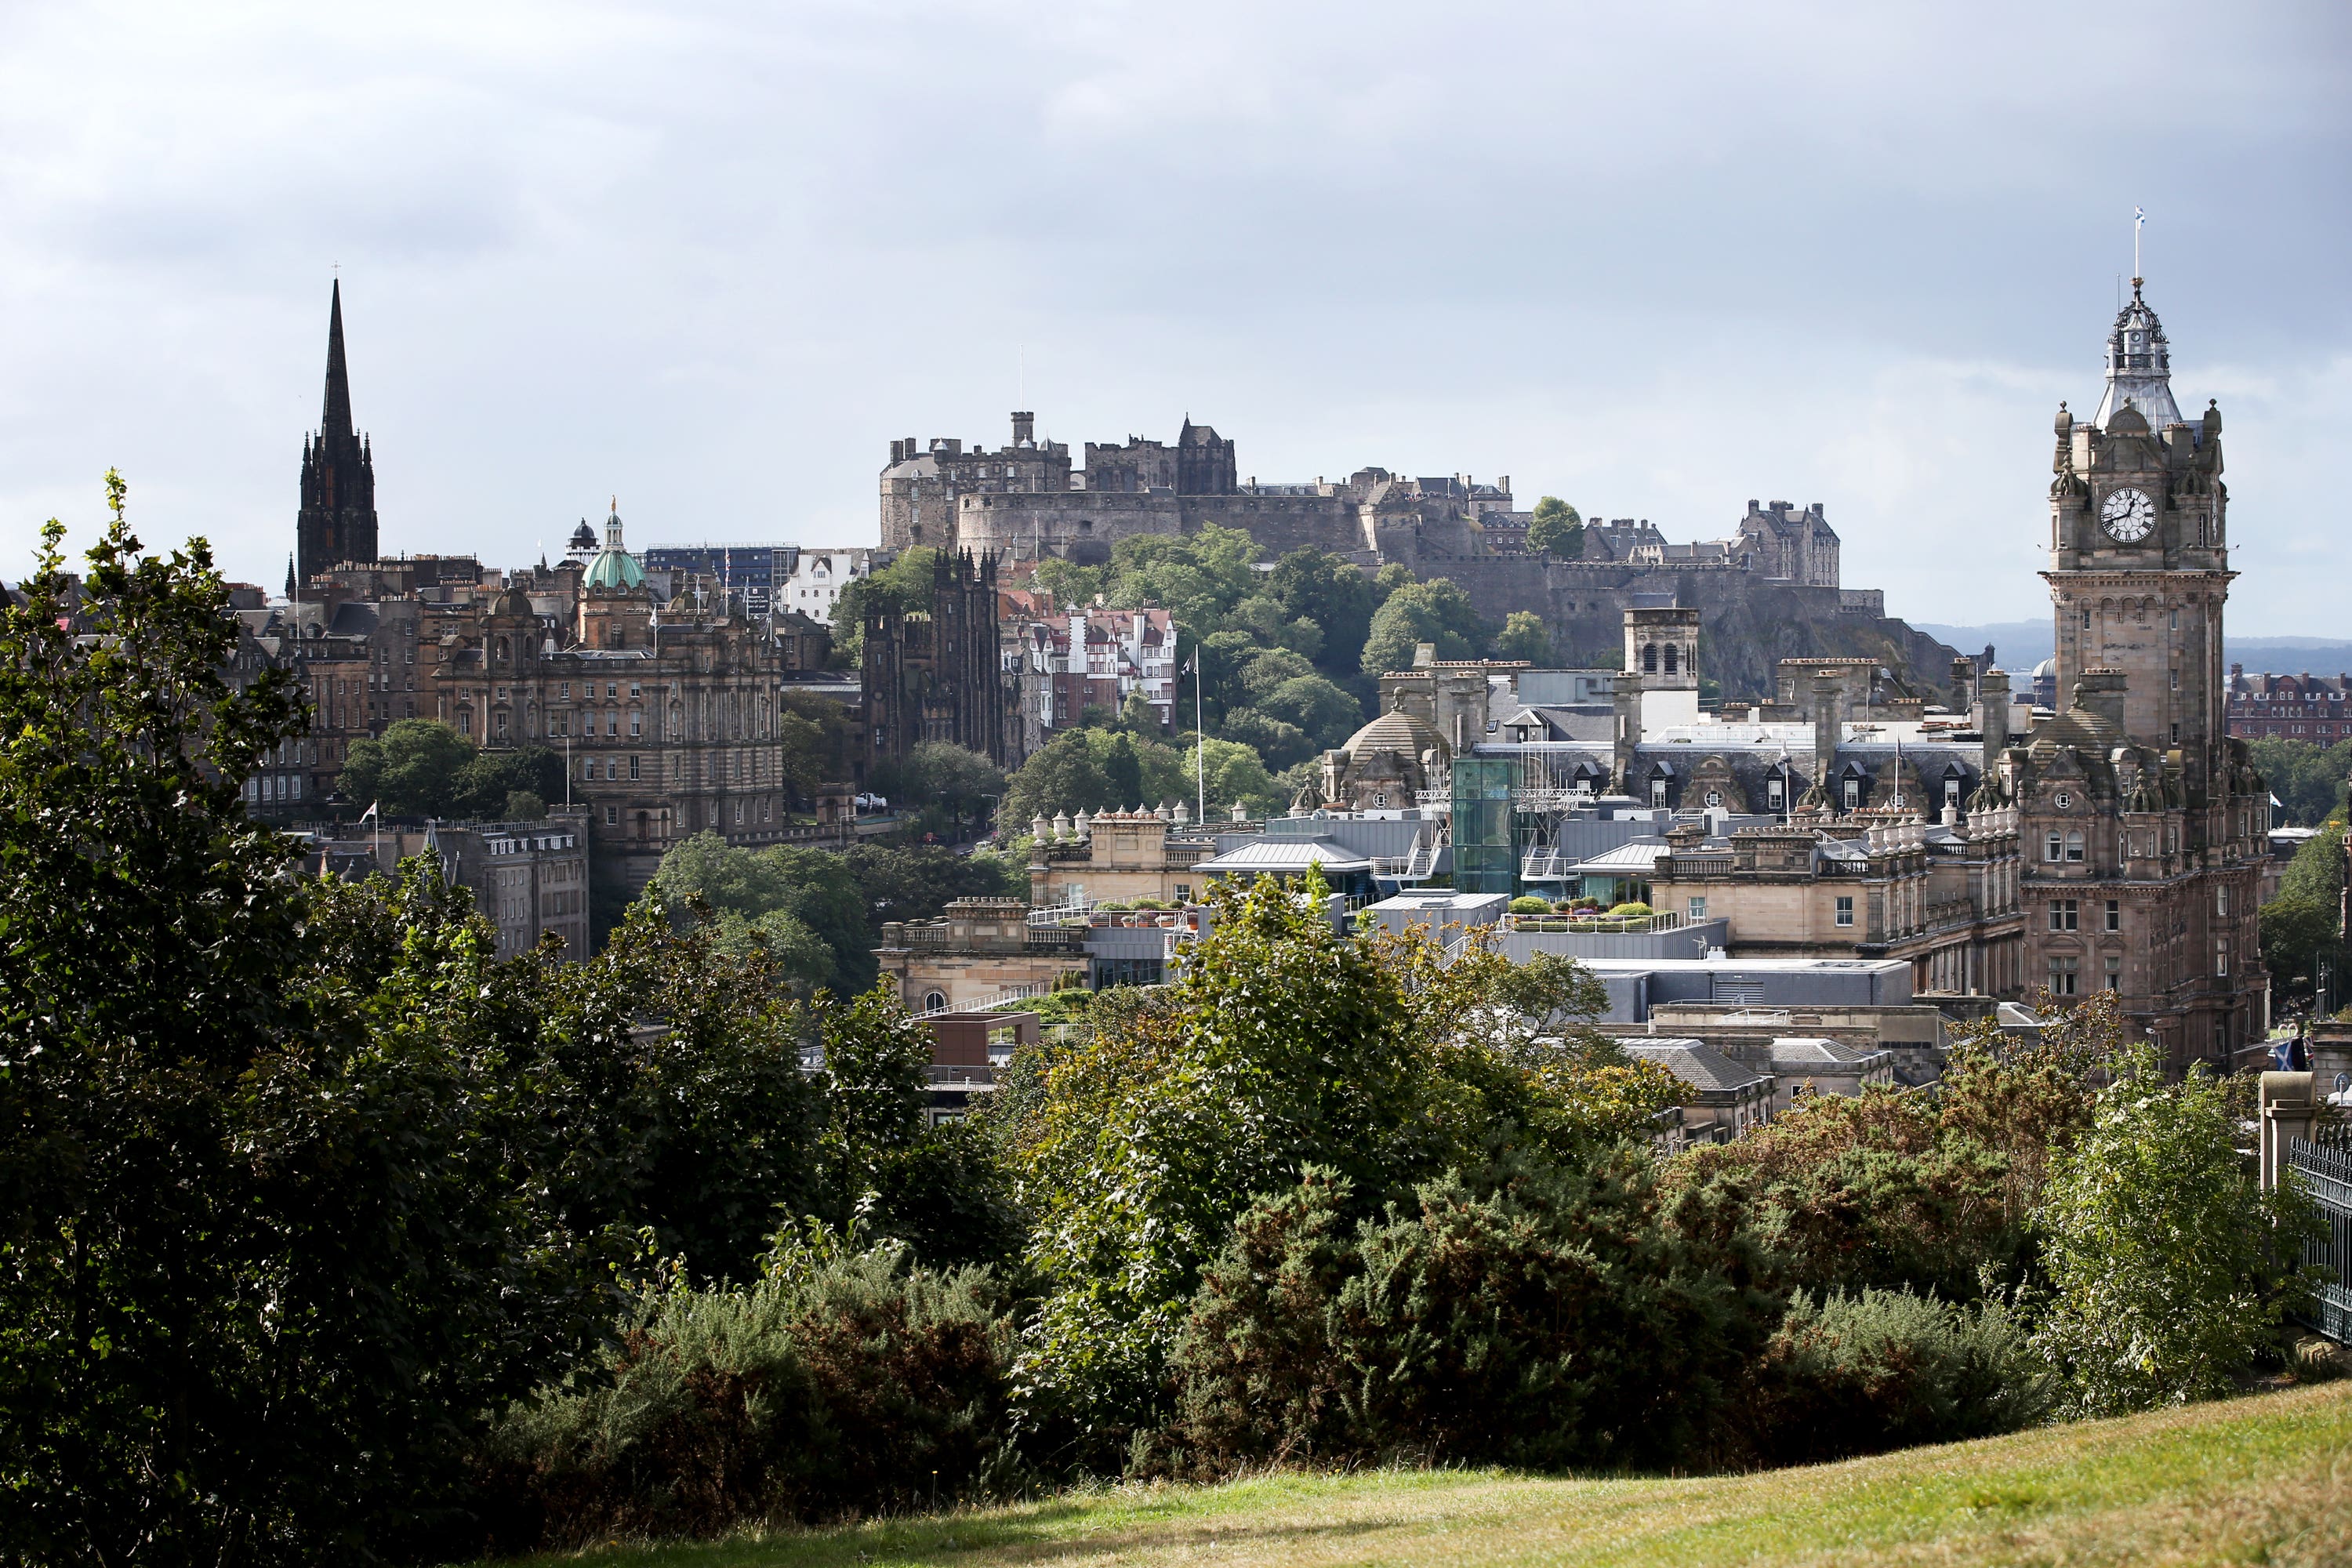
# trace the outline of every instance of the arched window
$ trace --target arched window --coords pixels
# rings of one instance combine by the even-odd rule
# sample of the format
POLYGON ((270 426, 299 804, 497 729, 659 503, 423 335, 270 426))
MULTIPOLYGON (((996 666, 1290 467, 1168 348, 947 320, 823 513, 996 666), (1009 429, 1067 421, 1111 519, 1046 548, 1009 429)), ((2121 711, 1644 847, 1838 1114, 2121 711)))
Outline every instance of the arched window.
POLYGON ((669 707, 668 737, 672 742, 677 742, 681 738, 684 721, 682 706, 674 700, 669 707))
POLYGON ((2065 859, 2071 863, 2083 862, 2085 858, 2085 843, 2084 832, 2078 829, 2067 831, 2065 837, 2065 859))
POLYGON ((948 999, 944 993, 936 989, 926 992, 923 1000, 924 1011, 940 1011, 946 1008, 948 999))
POLYGON ((1644 673, 1655 673, 1658 668, 1658 658, 1656 645, 1644 644, 1642 649, 1642 666, 1644 673))
POLYGON ((2045 843, 2045 860, 2053 863, 2060 862, 2063 858, 2063 839, 2060 832, 2053 830, 2048 834, 2045 843))
POLYGON ((495 658, 502 662, 509 658, 509 638, 502 635, 495 638, 495 658))
POLYGON ((1675 645, 1668 644, 1664 647, 1663 667, 1664 673, 1671 675, 1677 672, 1677 649, 1675 645))

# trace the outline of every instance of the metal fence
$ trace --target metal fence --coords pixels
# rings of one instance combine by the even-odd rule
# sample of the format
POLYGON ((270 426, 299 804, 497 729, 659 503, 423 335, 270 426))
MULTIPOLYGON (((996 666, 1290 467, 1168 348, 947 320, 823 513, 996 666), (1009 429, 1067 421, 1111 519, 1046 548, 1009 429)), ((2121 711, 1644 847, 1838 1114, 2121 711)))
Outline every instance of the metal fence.
POLYGON ((2313 1138, 2289 1138, 2284 1157, 2318 1205, 2326 1225, 2326 1237, 2305 1244, 2305 1267, 2330 1270, 2335 1282, 2317 1285, 2308 1325, 2338 1342, 2352 1342, 2352 1127, 2339 1125, 2315 1129, 2313 1138))

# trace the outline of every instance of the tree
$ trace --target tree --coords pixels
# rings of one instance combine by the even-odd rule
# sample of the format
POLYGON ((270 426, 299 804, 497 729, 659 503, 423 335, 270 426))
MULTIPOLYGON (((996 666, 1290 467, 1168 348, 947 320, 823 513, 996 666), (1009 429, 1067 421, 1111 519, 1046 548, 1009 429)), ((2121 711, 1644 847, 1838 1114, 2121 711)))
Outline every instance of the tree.
POLYGON ((2341 741, 2325 749, 2308 741, 2266 736, 2248 742, 2250 759, 2283 805, 2291 824, 2315 827, 2332 818, 2341 818, 2346 804, 2347 777, 2352 777, 2352 741, 2341 741))
POLYGON ((1099 809, 1108 803, 1110 789, 1097 747, 1088 731, 1063 731, 1030 757, 1010 779, 998 817, 1000 831, 1025 831, 1032 818, 1099 809))
POLYGON ((917 546, 903 551, 889 565, 852 580, 841 589, 831 616, 835 658, 854 666, 861 658, 866 619, 870 612, 882 611, 899 615, 929 608, 936 568, 942 552, 935 548, 917 546))
POLYGON ((1545 496, 1538 500, 1531 517, 1528 535, 1528 547, 1530 551, 1561 559, 1578 559, 1582 555, 1583 522, 1577 510, 1556 497, 1545 496))
POLYGON ((1370 677, 1411 668, 1417 644, 1433 643, 1439 659, 1473 658, 1486 641, 1486 630, 1465 590, 1448 579, 1438 578, 1423 583, 1408 583, 1394 589, 1373 616, 1360 661, 1362 672, 1370 677))
POLYGON ((1257 703, 1286 681, 1315 674, 1315 667, 1309 659, 1291 649, 1275 647, 1254 652, 1242 660, 1237 672, 1238 684, 1247 702, 1257 703))
POLYGON ((950 742, 933 741, 918 743, 911 753, 909 773, 921 799, 938 803, 948 811, 956 827, 982 812, 988 800, 1003 796, 1007 783, 1004 773, 985 755, 950 742))
MULTIPOLYGON (((444 722, 424 719, 404 719, 391 723, 381 738, 354 740, 349 749, 341 785, 348 800, 379 805, 385 815, 442 816, 454 813, 461 774, 477 755, 474 744, 444 722)), ((509 787, 530 788, 527 782, 509 787)))
MULTIPOLYGON (((1296 649, 1319 660, 1333 674, 1351 673, 1353 656, 1370 634, 1370 621, 1381 596, 1371 579, 1357 567, 1337 556, 1314 549, 1300 549, 1284 556, 1266 577, 1266 587, 1286 618, 1310 620, 1322 633, 1319 649, 1299 647, 1296 649)), ((1296 646, 1296 639, 1285 638, 1286 646, 1296 646)))
MULTIPOLYGON (((121 479, 107 476, 111 521, 89 556, 78 609, 90 637, 68 633, 60 526, 45 528, 38 572, 0 615, 0 900, 10 923, 0 978, 0 1557, 49 1563, 286 1561, 425 1552, 456 1498, 467 1436, 601 1330, 617 1232, 542 1203, 559 1168, 531 1119, 556 1091, 534 1029, 514 1027, 542 967, 494 963, 495 935, 427 866, 413 865, 396 900, 298 880, 281 837, 245 819, 240 788, 261 756, 305 727, 291 681, 274 670, 238 691, 223 680, 236 642, 227 592, 201 540, 171 555, 147 555, 127 525, 121 479)), ((613 1170, 602 1153, 574 1165, 583 1174, 613 1170)))
POLYGON ((1299 726, 1247 707, 1229 710, 1218 728, 1225 742, 1244 745, 1259 754, 1272 769, 1280 770, 1304 763, 1317 754, 1315 743, 1299 726))
POLYGON ((1170 610, 1177 622, 1198 636, 1222 629, 1234 607, 1255 592, 1259 579, 1254 565, 1257 553, 1255 541, 1247 531, 1208 523, 1193 535, 1133 535, 1114 545, 1108 600, 1114 608, 1161 607, 1170 610))
POLYGON ((1024 1364, 1034 1422, 1097 1458, 1123 1447, 1139 1425, 1157 1418, 1164 1363, 1200 1276, 1252 1197, 1291 1188, 1312 1163, 1349 1182, 1355 1215, 1366 1216, 1447 1169, 1482 1170, 1516 1158, 1570 1158, 1638 1127, 1680 1093, 1669 1076, 1599 1043, 1610 1060, 1537 1046, 1532 1030, 1495 1028, 1507 961, 1487 949, 1451 964, 1426 938, 1341 937, 1324 916, 1321 879, 1311 872, 1301 889, 1213 887, 1215 919, 1171 988, 1122 1010, 1097 1009, 1092 1038, 1058 1055, 1030 1085, 1007 1094, 1002 1113, 1024 1204, 1034 1215, 1030 1258, 1048 1288, 1024 1364))
POLYGON ((1530 612, 1520 611, 1508 614, 1505 627, 1496 640, 1496 656, 1500 658, 1523 660, 1539 668, 1556 663, 1551 638, 1540 617, 1530 612))
POLYGON ((2137 1051, 2099 1098, 2092 1125, 2076 1146, 2057 1159, 2039 1219, 2051 1295, 2034 1342, 2065 1382, 2069 1414, 2095 1416, 2220 1395, 2276 1335, 2295 1294, 2288 1263, 2319 1223, 2309 1200, 2293 1188, 2259 1192, 2236 1148, 2236 1121, 2222 1085, 2199 1069, 2177 1085, 2167 1084, 2154 1049, 2137 1051))
POLYGON ((1208 813, 1214 817, 1235 802, 1244 805, 1252 816, 1260 817, 1280 811, 1288 802, 1278 795, 1264 763, 1255 751, 1235 741, 1207 738, 1184 751, 1181 762, 1187 776, 1192 776, 1197 759, 1201 769, 1200 778, 1208 813))
POLYGON ((1259 699, 1258 710, 1276 721, 1293 724, 1318 746, 1328 749, 1341 745, 1365 722, 1362 710, 1357 700, 1318 673, 1288 679, 1259 699))
POLYGON ((1057 606, 1078 607, 1091 604, 1107 588, 1109 575, 1108 568, 1084 566, 1062 558, 1049 557, 1037 563, 1031 579, 1032 589, 1047 595, 1057 606))

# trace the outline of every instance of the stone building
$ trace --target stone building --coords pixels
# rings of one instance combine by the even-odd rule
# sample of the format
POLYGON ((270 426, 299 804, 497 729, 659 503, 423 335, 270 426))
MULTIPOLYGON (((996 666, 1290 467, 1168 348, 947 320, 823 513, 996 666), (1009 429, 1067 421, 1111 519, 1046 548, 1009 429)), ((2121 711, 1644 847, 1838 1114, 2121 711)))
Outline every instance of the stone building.
POLYGON ((566 607, 514 584, 483 604, 429 606, 419 658, 430 713, 489 750, 543 745, 564 752, 572 805, 584 806, 594 849, 635 890, 644 886, 672 843, 703 830, 716 831, 731 843, 755 845, 782 840, 788 800, 777 721, 781 661, 775 642, 744 613, 740 597, 720 602, 654 604, 641 563, 625 549, 617 510, 607 518, 603 546, 581 574, 579 601, 566 607))
POLYGON ((1840 585, 1840 542, 1819 506, 1751 502, 1727 539, 1675 544, 1645 519, 1595 520, 1584 528, 1582 558, 1563 560, 1526 551, 1528 512, 1515 511, 1508 476, 1481 483, 1465 475, 1407 477, 1367 466, 1340 479, 1270 483, 1237 477, 1233 441, 1187 420, 1173 447, 1131 435, 1122 445, 1087 443, 1078 469, 1066 446, 1034 439, 1034 416, 1015 414, 1013 443, 993 452, 959 440, 895 441, 881 480, 881 529, 886 548, 940 543, 1013 563, 1055 556, 1098 564, 1123 537, 1192 534, 1208 522, 1250 531, 1266 560, 1304 546, 1339 552, 1369 568, 1391 562, 1462 584, 1480 614, 1497 622, 1517 610, 1540 615, 1559 647, 1591 656, 1613 643, 1620 612, 1642 595, 1672 594, 1706 618, 1715 676, 1734 696, 1769 697, 1772 660, 1793 641, 1823 655, 1869 658, 1906 696, 1937 700, 1955 650, 1886 615, 1881 593, 1840 585))
POLYGON ((2126 1011, 2158 1040, 2174 1068, 2202 1060, 2225 1068, 2259 1045, 2267 1028, 2267 990, 2256 931, 2257 887, 2268 828, 2267 790, 2228 730, 2222 618, 2231 571, 2218 405, 2193 423, 2179 416, 2169 384, 2168 342, 2137 280, 2108 338, 2105 387, 2094 419, 2078 422, 2063 405, 2056 418, 2048 582, 2056 622, 2057 687, 2065 709, 2001 752, 1993 798, 2018 810, 2024 847, 2022 900, 2029 910, 2027 978, 2062 997, 2101 988, 2117 992, 2126 1011))
POLYGON ((353 423, 338 280, 331 287, 327 368, 320 428, 305 441, 300 475, 300 505, 298 512, 296 559, 289 563, 288 593, 291 598, 317 574, 345 562, 374 561, 378 552, 378 524, 373 501, 373 479, 371 444, 353 423))
POLYGON ((2311 674, 2246 674, 2240 664, 2230 666, 2226 717, 2229 735, 2241 739, 2276 738, 2304 740, 2323 749, 2352 738, 2352 675, 2317 676, 2311 674))
POLYGON ((1086 929, 1052 922, 1032 923, 1029 906, 1020 900, 965 899, 950 903, 941 918, 929 921, 885 923, 877 956, 882 978, 893 984, 907 1007, 925 1014, 987 1009, 1010 996, 1041 994, 1089 972, 1086 929))
POLYGON ((345 826, 338 837, 316 837, 306 858, 306 870, 357 878, 371 874, 395 875, 400 860, 423 854, 436 858, 447 882, 470 890, 476 910, 492 922, 498 932, 497 957, 512 958, 532 950, 550 935, 562 940, 564 962, 580 962, 590 953, 588 837, 579 813, 532 822, 436 824, 423 828, 398 826, 378 830, 345 826))
POLYGON ((1036 818, 1031 824, 1030 901, 1034 906, 1083 908, 1108 902, 1133 902, 1145 900, 1178 904, 1192 900, 1203 878, 1193 869, 1217 854, 1213 830, 1191 825, 1189 805, 1159 810, 1108 811, 1092 816, 1082 810, 1075 817, 1036 818))
POLYGON ((1000 647, 995 560, 965 552, 937 557, 928 609, 903 613, 887 605, 874 605, 866 616, 862 672, 869 744, 866 764, 903 762, 922 742, 949 742, 987 755, 1003 766, 1016 766, 1013 702, 1018 687, 1007 672, 1000 647))

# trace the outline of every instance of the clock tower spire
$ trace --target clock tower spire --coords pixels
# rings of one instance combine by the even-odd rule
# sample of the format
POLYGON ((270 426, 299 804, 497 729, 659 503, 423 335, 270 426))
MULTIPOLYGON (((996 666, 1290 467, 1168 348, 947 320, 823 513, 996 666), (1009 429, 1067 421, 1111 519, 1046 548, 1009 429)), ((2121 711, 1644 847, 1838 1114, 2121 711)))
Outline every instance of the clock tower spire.
POLYGON ((2226 668, 2222 647, 2223 608, 2230 583, 2220 416, 2216 406, 2193 425, 2181 417, 2169 384, 2168 342, 2137 279, 2131 301, 2119 312, 2107 340, 2105 388, 2095 417, 2080 422, 2062 407, 2057 418, 2049 582, 2054 610, 2060 710, 2067 709, 2085 671, 2122 676, 2120 741, 2178 755, 2181 776, 2192 795, 2202 795, 2218 766, 2218 751, 2225 740, 2226 668))

